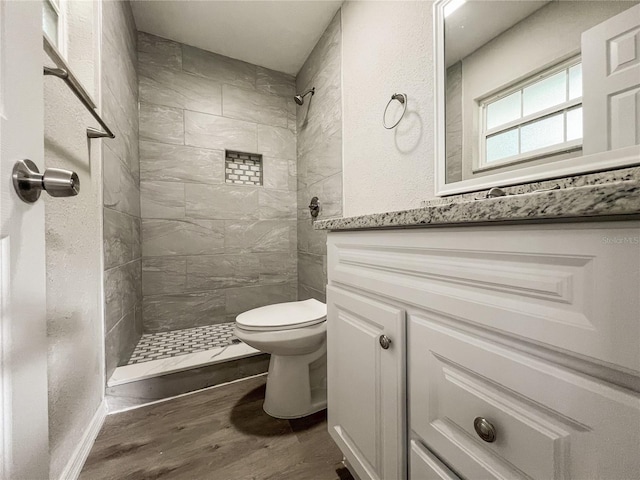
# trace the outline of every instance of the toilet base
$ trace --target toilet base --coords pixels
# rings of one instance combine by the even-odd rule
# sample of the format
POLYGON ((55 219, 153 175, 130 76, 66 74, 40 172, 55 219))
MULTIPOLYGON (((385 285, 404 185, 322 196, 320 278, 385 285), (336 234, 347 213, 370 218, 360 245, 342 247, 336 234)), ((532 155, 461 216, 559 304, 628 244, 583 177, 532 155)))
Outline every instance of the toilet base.
POLYGON ((294 355, 288 356, 272 354, 270 362, 263 410, 269 415, 276 418, 287 419, 301 418, 325 409, 327 405, 326 374, 326 341, 320 349, 307 355, 294 355))

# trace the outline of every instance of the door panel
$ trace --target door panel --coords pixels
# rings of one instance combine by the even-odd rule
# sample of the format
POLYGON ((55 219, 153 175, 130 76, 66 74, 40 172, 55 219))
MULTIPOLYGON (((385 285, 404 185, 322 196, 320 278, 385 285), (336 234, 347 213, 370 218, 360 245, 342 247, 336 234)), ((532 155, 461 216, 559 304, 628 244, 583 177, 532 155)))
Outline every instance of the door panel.
POLYGON ((27 204, 19 200, 13 188, 11 178, 14 163, 18 160, 31 159, 43 170, 43 143, 42 2, 0 0, 0 240, 1 244, 0 275, 0 372, 2 380, 0 384, 0 478, 45 479, 49 474, 46 357, 45 268, 44 203, 27 204))
POLYGON ((583 33, 582 38, 584 95, 583 100, 584 130, 583 151, 585 155, 640 144, 640 5, 636 5, 583 33))
POLYGON ((406 435, 405 380, 405 315, 404 310, 331 286, 328 289, 328 410, 329 432, 361 479, 397 479, 402 480, 406 478, 405 439, 406 435), (388 349, 383 349, 380 344, 380 335, 385 335, 392 341, 388 349))

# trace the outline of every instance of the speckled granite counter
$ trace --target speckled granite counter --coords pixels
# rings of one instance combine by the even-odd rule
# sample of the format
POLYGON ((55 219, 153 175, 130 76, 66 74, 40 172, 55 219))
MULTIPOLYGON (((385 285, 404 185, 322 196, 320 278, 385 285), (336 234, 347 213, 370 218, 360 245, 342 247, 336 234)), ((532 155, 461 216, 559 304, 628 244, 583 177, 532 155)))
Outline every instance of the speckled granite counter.
POLYGON ((553 190, 523 193, 523 186, 505 188, 509 195, 496 198, 484 198, 485 193, 479 192, 426 202, 422 208, 401 211, 322 220, 315 222, 314 228, 321 230, 344 230, 382 228, 397 228, 427 226, 438 226, 464 224, 479 224, 491 222, 540 221, 587 219, 595 220, 599 217, 619 220, 640 218, 640 178, 638 168, 580 177, 581 181, 566 179, 535 184, 537 188, 561 188, 553 190))

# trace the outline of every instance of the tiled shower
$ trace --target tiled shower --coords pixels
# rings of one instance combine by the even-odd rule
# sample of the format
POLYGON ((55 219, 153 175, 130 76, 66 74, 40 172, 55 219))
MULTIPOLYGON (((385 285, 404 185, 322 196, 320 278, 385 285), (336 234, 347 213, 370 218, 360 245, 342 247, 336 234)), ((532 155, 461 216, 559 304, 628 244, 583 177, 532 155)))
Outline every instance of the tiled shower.
POLYGON ((115 367, 237 342, 230 333, 236 314, 264 305, 314 297, 324 301, 324 285, 326 281, 326 246, 323 232, 314 231, 307 206, 312 196, 319 196, 323 208, 321 218, 341 214, 341 192, 340 15, 333 20, 296 77, 132 30, 130 23, 126 32, 107 32, 105 41, 124 42, 135 33, 138 47, 113 63, 123 82, 130 100, 115 113, 127 121, 112 122, 131 127, 118 133, 122 146, 105 152, 105 234, 106 319, 107 378, 115 367), (309 86, 316 86, 316 94, 298 108, 292 97, 309 86), (130 107, 137 102, 135 119, 130 107))

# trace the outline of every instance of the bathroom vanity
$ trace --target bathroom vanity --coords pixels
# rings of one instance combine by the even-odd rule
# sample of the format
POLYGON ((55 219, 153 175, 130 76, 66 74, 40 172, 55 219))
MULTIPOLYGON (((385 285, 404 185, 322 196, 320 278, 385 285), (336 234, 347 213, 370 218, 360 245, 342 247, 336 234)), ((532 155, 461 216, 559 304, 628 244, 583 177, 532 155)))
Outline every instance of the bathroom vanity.
MULTIPOLYGON (((636 478, 640 475, 640 300, 640 221, 472 226, 389 230, 333 231, 328 234, 328 342, 329 430, 353 471, 361 480, 531 478, 535 479, 636 478)), ((359 222, 362 227, 368 217, 341 220, 344 228, 359 222)))
POLYGON ((550 183, 536 184, 537 192, 516 193, 534 187, 518 186, 501 198, 485 198, 486 192, 432 201, 418 209, 319 221, 314 228, 328 229, 328 350, 329 430, 355 475, 362 480, 489 479, 615 479, 640 478, 640 229, 640 171, 639 167, 553 181, 564 188, 550 190, 550 183))

